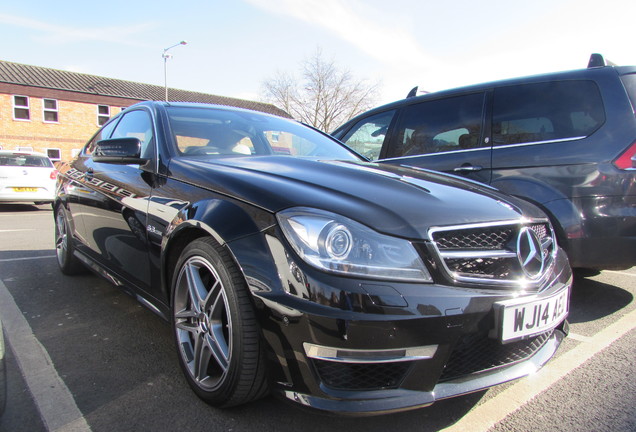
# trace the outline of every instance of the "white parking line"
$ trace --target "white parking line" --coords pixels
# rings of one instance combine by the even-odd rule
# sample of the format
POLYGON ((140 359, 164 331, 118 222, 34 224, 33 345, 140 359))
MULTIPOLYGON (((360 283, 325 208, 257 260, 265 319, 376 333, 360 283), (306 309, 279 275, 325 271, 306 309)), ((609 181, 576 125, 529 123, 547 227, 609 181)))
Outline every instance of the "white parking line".
POLYGON ((17 261, 30 260, 43 259, 47 259, 56 258, 56 255, 49 255, 47 256, 26 257, 18 258, 16 258, 0 259, 0 262, 10 262, 17 261))
POLYGON ((42 420, 49 431, 64 432, 87 432, 92 431, 75 402, 72 395, 64 382, 59 376, 47 351, 34 335, 30 326, 19 309, 10 293, 2 281, 0 281, 0 315, 2 319, 8 344, 12 349, 19 367, 33 398, 42 420))
POLYGON ((575 348, 550 362, 537 373, 523 379, 471 411, 456 423, 440 432, 465 432, 486 431, 511 414, 521 408, 541 393, 545 391, 564 377, 610 345, 624 335, 636 328, 636 310, 634 310, 575 348))
POLYGON ((36 229, 12 229, 8 230, 0 230, 0 233, 11 232, 17 232, 32 231, 36 231, 36 229))

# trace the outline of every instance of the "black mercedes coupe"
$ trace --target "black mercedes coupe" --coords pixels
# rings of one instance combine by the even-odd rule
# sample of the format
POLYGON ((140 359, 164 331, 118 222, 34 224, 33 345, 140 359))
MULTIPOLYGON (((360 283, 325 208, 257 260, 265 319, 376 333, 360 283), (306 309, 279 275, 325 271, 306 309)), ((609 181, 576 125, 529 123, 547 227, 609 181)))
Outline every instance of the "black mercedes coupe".
POLYGON ((144 101, 127 109, 106 123, 71 162, 60 164, 54 212, 57 255, 61 272, 70 275, 87 267, 134 295, 140 302, 171 323, 179 361, 187 381, 199 397, 212 405, 226 407, 246 403, 273 392, 311 408, 343 414, 376 414, 427 406, 440 399, 476 391, 535 372, 552 357, 565 335, 572 276, 565 254, 558 246, 549 220, 538 208, 483 185, 436 172, 368 162, 327 135, 293 121, 252 111, 209 105, 144 101))

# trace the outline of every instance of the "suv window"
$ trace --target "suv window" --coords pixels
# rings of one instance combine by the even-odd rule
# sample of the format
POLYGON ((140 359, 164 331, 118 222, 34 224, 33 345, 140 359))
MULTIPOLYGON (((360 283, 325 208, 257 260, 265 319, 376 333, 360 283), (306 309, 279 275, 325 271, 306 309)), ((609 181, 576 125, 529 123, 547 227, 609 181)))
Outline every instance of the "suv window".
POLYGON ((494 92, 492 130, 494 145, 505 145, 527 143, 534 143, 558 140, 581 138, 588 136, 598 129, 605 121, 604 107, 598 87, 593 81, 557 81, 496 88, 494 92))
POLYGON ((390 124, 395 114, 395 110, 384 112, 364 119, 359 122, 346 134, 342 140, 348 146, 357 152, 372 160, 378 159, 390 124))
POLYGON ((629 74, 621 76, 621 79, 631 101, 634 111, 636 111, 636 74, 629 74))
POLYGON ((386 158, 471 149, 480 147, 480 142, 484 93, 472 94, 424 102, 407 106, 400 117, 395 139, 388 151, 386 158))

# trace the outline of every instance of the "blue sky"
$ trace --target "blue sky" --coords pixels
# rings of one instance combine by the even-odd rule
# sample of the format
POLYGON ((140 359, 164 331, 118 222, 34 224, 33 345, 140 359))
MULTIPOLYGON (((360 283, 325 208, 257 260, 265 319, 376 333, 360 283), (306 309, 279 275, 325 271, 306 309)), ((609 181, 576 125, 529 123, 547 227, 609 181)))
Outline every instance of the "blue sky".
POLYGON ((332 59, 342 68, 349 69, 356 78, 382 82, 377 105, 402 98, 414 86, 431 91, 502 78, 585 67, 591 52, 600 52, 617 64, 636 65, 635 33, 633 18, 636 14, 636 0, 543 0, 525 1, 503 0, 236 0, 180 1, 112 0, 107 2, 63 1, 53 2, 40 0, 17 2, 0 0, 0 59, 159 85, 164 85, 162 49, 186 39, 189 45, 172 48, 168 67, 168 84, 172 87, 234 97, 259 100, 262 82, 279 71, 297 72, 301 62, 320 47, 325 58, 332 59))

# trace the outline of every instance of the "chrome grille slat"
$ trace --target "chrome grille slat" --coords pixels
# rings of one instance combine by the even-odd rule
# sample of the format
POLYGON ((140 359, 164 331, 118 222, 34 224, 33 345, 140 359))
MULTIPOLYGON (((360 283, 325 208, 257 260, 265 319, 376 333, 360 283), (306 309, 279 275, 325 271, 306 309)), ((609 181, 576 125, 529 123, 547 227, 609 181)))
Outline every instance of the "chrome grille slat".
POLYGON ((538 288, 551 267, 556 251, 556 244, 553 231, 548 221, 536 221, 520 220, 491 223, 432 228, 429 233, 443 264, 444 269, 452 279, 461 282, 492 284, 504 287, 531 289, 538 288), (521 249, 519 239, 522 232, 529 233, 531 230, 534 234, 525 234, 525 239, 536 236, 536 245, 530 253, 534 253, 541 248, 543 255, 543 270, 540 274, 528 276, 528 270, 524 271, 518 253, 517 248, 521 249))

